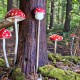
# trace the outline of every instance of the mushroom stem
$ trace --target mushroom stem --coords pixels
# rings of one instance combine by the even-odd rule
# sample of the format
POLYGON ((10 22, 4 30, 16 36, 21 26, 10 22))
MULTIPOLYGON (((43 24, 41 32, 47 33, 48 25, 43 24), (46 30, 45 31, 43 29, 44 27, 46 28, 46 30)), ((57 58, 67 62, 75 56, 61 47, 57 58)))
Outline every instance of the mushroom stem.
POLYGON ((6 53, 5 44, 5 39, 3 39, 3 48, 4 56, 7 68, 9 68, 9 65, 6 53))
POLYGON ((71 53, 71 57, 73 54, 73 46, 74 38, 73 36, 71 43, 71 47, 70 51, 71 53))
POLYGON ((36 77, 35 69, 35 65, 34 67, 34 80, 36 80, 35 76, 36 77))
POLYGON ((39 21, 38 32, 37 45, 37 55, 36 59, 37 57, 36 64, 36 71, 37 73, 39 62, 39 44, 40 40, 39 42, 40 38, 40 19, 39 21))
POLYGON ((15 53, 14 58, 14 63, 16 63, 17 55, 18 43, 18 30, 17 26, 18 28, 17 24, 17 20, 15 18, 15 33, 16 37, 15 46, 14 55, 15 53))
POLYGON ((54 52, 56 55, 57 43, 57 39, 55 42, 54 52))
POLYGON ((42 75, 40 74, 38 79, 36 80, 42 80, 42 75))

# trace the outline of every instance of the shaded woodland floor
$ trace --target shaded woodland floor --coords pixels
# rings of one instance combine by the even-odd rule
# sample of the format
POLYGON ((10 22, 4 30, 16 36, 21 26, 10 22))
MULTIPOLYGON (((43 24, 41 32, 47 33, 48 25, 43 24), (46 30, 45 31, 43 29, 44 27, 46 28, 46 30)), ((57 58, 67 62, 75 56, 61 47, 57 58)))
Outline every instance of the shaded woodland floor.
MULTIPOLYGON (((62 46, 63 45, 58 45, 57 47, 57 51, 56 49, 57 53, 58 53, 64 56, 66 55, 70 55, 70 47, 62 46)), ((53 53, 54 53, 54 43, 52 44, 48 44, 47 46, 47 50, 53 53)))
MULTIPOLYGON (((15 40, 15 36, 13 32, 12 33, 12 37, 10 39, 6 39, 6 48, 8 59, 13 59, 14 57, 14 52, 15 40)), ((13 80, 9 77, 10 75, 9 74, 11 73, 11 69, 7 69, 6 67, 2 68, 4 67, 0 67, 0 80, 13 80), (11 79, 8 79, 9 78, 11 79)), ((59 53, 64 56, 65 55, 70 55, 70 47, 59 45, 61 44, 58 44, 57 51, 57 53, 59 53)), ((53 44, 47 44, 47 50, 53 53, 54 51, 53 47, 54 49, 54 41, 53 44)), ((0 58, 3 58, 4 59, 2 45, 2 41, 0 38, 0 58)), ((8 63, 10 63, 10 66, 13 66, 13 62, 12 61, 8 63)), ((53 80, 55 79, 50 79, 53 80)))
MULTIPOLYGON (((14 54, 15 40, 15 35, 13 34, 16 34, 12 32, 12 37, 10 39, 6 39, 6 51, 7 55, 9 58, 13 58, 14 54)), ((57 49, 57 53, 59 53, 63 55, 70 55, 70 47, 62 46, 63 45, 58 45, 57 49)), ((47 50, 51 52, 54 52, 54 41, 53 44, 47 44, 47 50)), ((3 42, 1 38, 0 41, 0 57, 3 58, 4 58, 3 53, 3 48, 2 50, 3 42)))
MULTIPOLYGON (((12 37, 10 39, 6 39, 6 50, 7 56, 12 58, 14 54, 14 50, 15 42, 15 36, 13 32, 12 33, 12 37)), ((1 38, 0 41, 0 57, 3 58, 4 57, 3 54, 3 42, 1 38)))
MULTIPOLYGON (((14 52, 15 40, 15 36, 13 32, 12 33, 12 37, 10 39, 6 39, 6 51, 8 59, 12 59, 11 60, 9 63, 12 68, 13 64, 14 52)), ((9 74, 11 74, 11 69, 5 68, 7 67, 1 67, 0 65, 0 80, 13 80, 11 79, 9 74)), ((4 60, 3 49, 3 42, 1 38, 0 41, 0 58, 3 58, 4 60)))
MULTIPOLYGON (((60 55, 65 56, 71 56, 71 48, 70 50, 71 46, 70 47, 71 43, 69 41, 68 45, 64 45, 67 44, 63 42, 65 41, 60 41, 62 42, 57 43, 57 46, 56 53, 62 54, 60 55)), ((54 42, 53 42, 49 40, 46 42, 48 42, 47 45, 47 50, 53 53, 54 53, 54 42)), ((77 46, 76 47, 76 43, 74 47, 73 45, 73 52, 72 52, 74 56, 74 52, 76 56, 80 56, 80 48, 78 48, 78 46, 80 47, 80 45, 77 46), (76 49, 76 54, 75 52, 76 49)))

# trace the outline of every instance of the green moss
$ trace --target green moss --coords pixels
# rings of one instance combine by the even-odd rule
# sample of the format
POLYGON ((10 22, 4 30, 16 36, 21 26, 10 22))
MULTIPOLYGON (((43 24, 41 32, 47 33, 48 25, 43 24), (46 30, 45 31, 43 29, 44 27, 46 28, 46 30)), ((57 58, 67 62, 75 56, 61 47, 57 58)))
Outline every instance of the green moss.
POLYGON ((76 64, 80 62, 80 56, 61 56, 60 54, 56 54, 50 53, 48 55, 48 59, 54 63, 56 60, 56 62, 60 61, 67 62, 74 62, 72 63, 76 64))
POLYGON ((55 78, 58 80, 80 80, 80 74, 78 74, 74 72, 60 69, 56 68, 51 65, 46 65, 44 66, 39 68, 40 73, 44 76, 46 77, 55 78))
POLYGON ((49 80, 48 77, 44 77, 44 80, 49 80))
POLYGON ((76 56, 65 56, 65 60, 66 59, 70 61, 75 63, 76 65, 79 61, 80 62, 79 58, 76 56))
POLYGON ((60 54, 56 54, 50 53, 48 55, 48 59, 54 63, 57 61, 61 61, 62 60, 62 56, 60 54))
POLYGON ((22 73, 20 68, 17 68, 13 71, 12 78, 13 76, 13 80, 25 80, 25 78, 23 74, 24 73, 22 73))
POLYGON ((53 54, 51 53, 48 54, 48 59, 52 61, 54 61, 53 54))
POLYGON ((1 67, 5 67, 5 63, 4 59, 0 58, 0 65, 1 67))

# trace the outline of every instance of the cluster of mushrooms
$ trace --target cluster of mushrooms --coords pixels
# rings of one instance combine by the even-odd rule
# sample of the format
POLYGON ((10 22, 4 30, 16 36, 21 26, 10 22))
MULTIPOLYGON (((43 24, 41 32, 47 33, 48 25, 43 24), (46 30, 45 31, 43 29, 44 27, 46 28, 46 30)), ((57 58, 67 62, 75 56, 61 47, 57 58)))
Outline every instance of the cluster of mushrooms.
MULTIPOLYGON (((16 37, 15 46, 14 55, 15 53, 14 60, 14 64, 16 61, 17 52, 18 44, 18 33, 17 22, 20 21, 24 20, 26 17, 25 15, 21 10, 17 9, 13 9, 11 10, 6 14, 5 19, 8 21, 16 23, 15 24, 15 31, 16 37)), ((6 67, 9 68, 10 67, 9 64, 6 53, 5 44, 5 39, 11 38, 11 36, 12 36, 10 31, 4 28, 3 27, 0 31, 0 39, 3 39, 3 46, 4 58, 6 63, 6 67)))
MULTIPOLYGON (((18 26, 17 22, 24 20, 26 17, 26 15, 19 9, 13 9, 11 10, 6 14, 5 19, 10 22, 14 22, 15 26, 15 32, 16 38, 14 52, 14 64, 15 64, 17 57, 18 42, 18 26)), ((39 44, 40 40, 39 42, 40 38, 40 21, 44 18, 45 10, 42 8, 36 8, 34 12, 35 14, 35 19, 37 19, 39 21, 38 26, 38 32, 37 36, 38 34, 37 41, 37 52, 36 57, 37 55, 36 60, 36 71, 37 73, 39 62, 39 44)), ((4 28, 3 27, 0 31, 0 39, 4 40, 3 41, 3 46, 4 58, 6 63, 6 67, 9 68, 10 67, 9 64, 6 53, 5 44, 5 39, 11 38, 11 36, 12 36, 10 31, 4 28)), ((54 53, 56 53, 57 45, 57 41, 59 41, 63 40, 63 37, 59 35, 55 34, 54 34, 50 36, 50 40, 55 41, 54 53)), ((72 46, 73 46, 74 37, 77 36, 73 34, 69 35, 72 37, 72 46)), ((71 56, 72 54, 72 47, 71 48, 71 56)), ((42 80, 42 78, 39 79, 39 78, 36 80, 42 80)))
MULTIPOLYGON (((55 42, 54 45, 54 52, 56 55, 57 45, 57 41, 62 41, 63 39, 63 37, 57 34, 52 34, 54 35, 49 36, 50 40, 55 42)), ((75 55, 73 54, 74 42, 74 38, 77 38, 76 34, 72 33, 74 34, 70 34, 71 39, 72 38, 70 46, 70 52, 71 56, 75 55)))
MULTIPOLYGON (((15 42, 14 55, 14 64, 15 64, 17 57, 18 41, 18 26, 17 22, 24 20, 26 17, 26 15, 19 9, 13 9, 11 10, 6 14, 5 19, 10 22, 14 22, 15 26, 15 32, 16 38, 15 42)), ((36 54, 37 56, 36 59, 37 57, 36 62, 36 71, 37 73, 38 66, 39 62, 38 64, 39 60, 39 46, 40 32, 40 19, 41 21, 44 17, 45 11, 43 8, 36 8, 34 12, 35 13, 35 17, 38 21, 39 20, 38 32, 38 36, 37 39, 38 37, 37 42, 37 54, 36 54)), ((3 46, 4 58, 6 63, 6 67, 9 68, 10 67, 9 64, 8 59, 6 54, 5 43, 5 39, 11 38, 11 36, 12 36, 10 31, 4 28, 3 27, 0 31, 0 39, 3 39, 3 46)))

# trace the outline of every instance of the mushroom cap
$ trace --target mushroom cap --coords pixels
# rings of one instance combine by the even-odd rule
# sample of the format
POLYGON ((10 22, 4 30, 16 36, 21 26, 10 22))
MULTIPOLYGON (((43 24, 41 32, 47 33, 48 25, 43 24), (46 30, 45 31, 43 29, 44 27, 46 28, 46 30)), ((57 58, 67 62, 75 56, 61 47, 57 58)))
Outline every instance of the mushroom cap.
POLYGON ((11 22, 14 22, 15 18, 17 21, 21 21, 25 19, 26 17, 24 13, 19 9, 12 9, 6 14, 5 19, 11 22))
POLYGON ((63 40, 63 37, 59 35, 55 34, 54 34, 50 36, 50 40, 55 41, 59 41, 63 40))
POLYGON ((36 8, 34 12, 35 13, 41 13, 45 14, 45 10, 42 8, 36 8))
POLYGON ((76 37, 76 34, 71 34, 70 37, 76 37))
POLYGON ((4 28, 3 27, 0 31, 0 39, 7 39, 11 37, 12 36, 10 31, 4 28))

